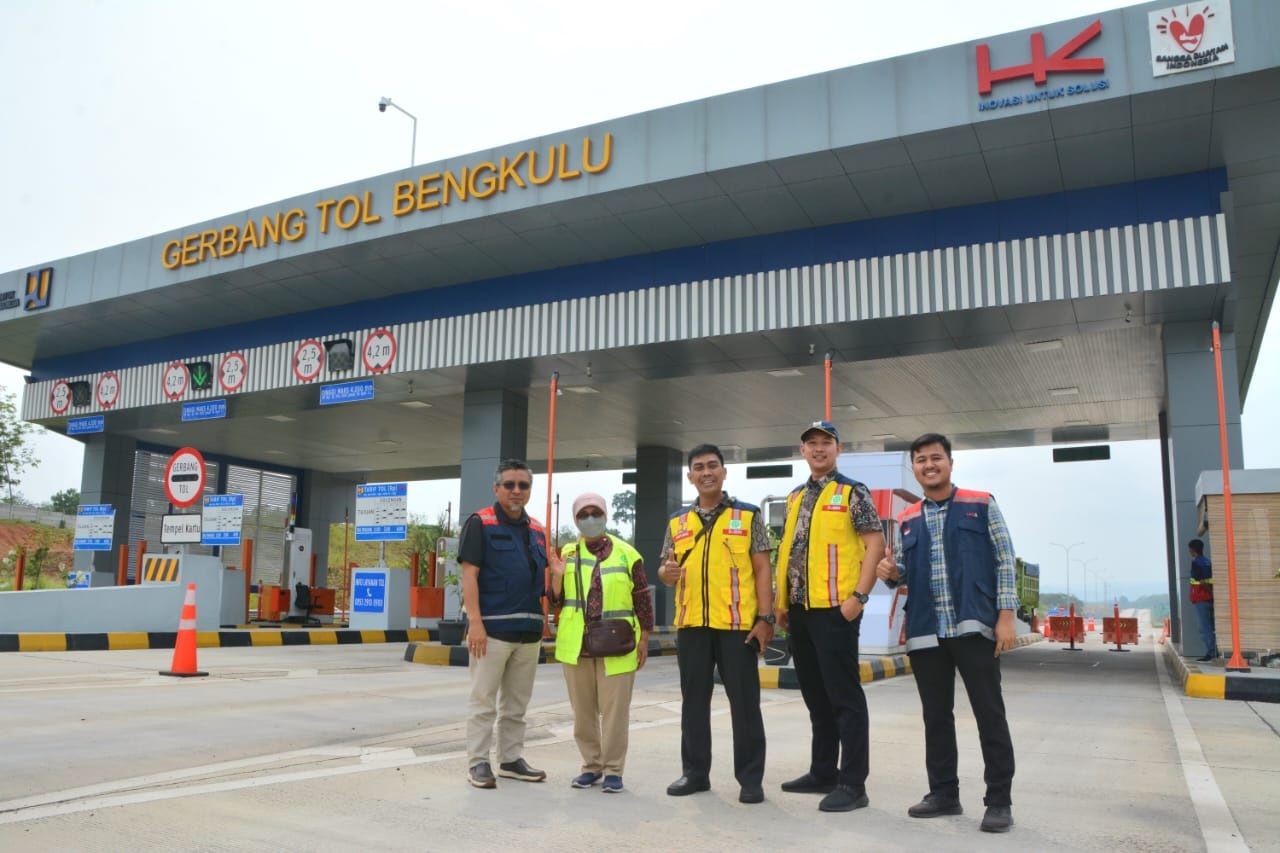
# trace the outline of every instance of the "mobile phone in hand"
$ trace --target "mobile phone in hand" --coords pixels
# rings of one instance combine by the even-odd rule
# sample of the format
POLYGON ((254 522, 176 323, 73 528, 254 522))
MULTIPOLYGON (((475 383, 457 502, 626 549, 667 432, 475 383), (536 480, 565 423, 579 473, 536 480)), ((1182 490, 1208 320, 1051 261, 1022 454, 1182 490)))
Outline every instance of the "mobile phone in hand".
POLYGON ((759 638, 754 636, 749 639, 748 644, 749 646, 757 655, 761 653, 762 649, 760 643, 759 638))

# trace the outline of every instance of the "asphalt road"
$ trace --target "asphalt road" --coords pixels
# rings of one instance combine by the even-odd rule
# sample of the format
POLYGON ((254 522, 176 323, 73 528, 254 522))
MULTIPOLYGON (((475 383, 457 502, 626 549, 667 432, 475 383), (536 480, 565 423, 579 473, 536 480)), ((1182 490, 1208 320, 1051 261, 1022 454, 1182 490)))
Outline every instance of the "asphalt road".
POLYGON ((808 768, 808 718, 797 691, 765 691, 763 701, 769 748, 765 804, 741 806, 732 774, 728 709, 719 691, 715 706, 713 791, 687 798, 668 798, 663 790, 679 773, 679 691, 675 658, 652 659, 637 681, 625 794, 606 796, 567 785, 579 767, 561 675, 557 665, 541 666, 531 708, 526 758, 551 774, 542 785, 501 779, 498 790, 478 791, 464 782, 464 712, 469 681, 466 669, 405 664, 401 645, 212 649, 199 651, 203 679, 166 679, 169 651, 0 654, 0 700, 7 722, 0 771, 0 850, 480 850, 756 850, 837 845, 866 850, 1280 850, 1280 706, 1184 698, 1172 687, 1150 645, 1122 655, 1094 647, 1075 653, 1041 642, 1009 653, 1004 662, 1005 691, 1018 762, 1014 791, 1015 830, 1007 836, 986 836, 977 830, 982 811, 981 754, 961 688, 957 702, 964 816, 919 821, 904 813, 926 790, 918 699, 910 675, 867 685, 872 723, 870 808, 847 814, 820 814, 814 796, 784 794, 776 786, 808 768))

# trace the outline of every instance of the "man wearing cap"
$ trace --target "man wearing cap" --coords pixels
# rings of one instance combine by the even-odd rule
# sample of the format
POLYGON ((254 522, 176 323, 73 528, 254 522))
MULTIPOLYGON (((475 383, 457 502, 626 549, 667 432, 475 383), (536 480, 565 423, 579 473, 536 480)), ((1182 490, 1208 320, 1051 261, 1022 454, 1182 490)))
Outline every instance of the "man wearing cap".
POLYGON ((740 786, 739 802, 753 804, 764 802, 765 733, 761 714, 758 657, 773 636, 772 581, 769 564, 770 545, 760 512, 755 506, 733 499, 722 489, 726 474, 722 452, 711 444, 695 446, 688 455, 688 479, 698 491, 698 500, 671 516, 662 548, 663 561, 657 575, 665 585, 675 585, 677 651, 681 688, 681 741, 682 775, 666 789, 669 796, 686 796, 710 789, 711 749, 710 705, 714 688, 713 673, 718 670, 729 702, 733 736, 734 775, 740 786))
POLYGON ((867 487, 835 470, 840 447, 837 427, 827 421, 813 421, 801 432, 801 454, 810 467, 811 477, 788 495, 786 520, 778 554, 776 614, 778 624, 789 630, 793 664, 813 728, 809 772, 780 786, 784 792, 825 794, 818 807, 823 811, 849 811, 869 805, 865 785, 869 770, 869 720, 857 656, 862 612, 876 579, 876 566, 886 550, 882 524, 867 487))

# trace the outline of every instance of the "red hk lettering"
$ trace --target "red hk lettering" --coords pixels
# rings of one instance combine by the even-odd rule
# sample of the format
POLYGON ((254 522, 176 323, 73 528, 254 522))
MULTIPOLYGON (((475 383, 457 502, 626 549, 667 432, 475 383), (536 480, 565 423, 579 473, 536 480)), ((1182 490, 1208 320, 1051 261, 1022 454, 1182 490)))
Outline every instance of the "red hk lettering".
POLYGON ((1072 55, 1101 33, 1101 19, 1092 23, 1059 49, 1046 57, 1043 32, 1035 32, 1030 39, 1032 56, 1030 63, 992 70, 990 63, 990 50, 987 44, 979 44, 976 49, 979 93, 985 95, 991 93, 993 83, 1027 77, 1032 77, 1036 85, 1044 85, 1050 72, 1101 72, 1105 69, 1103 57, 1072 59, 1072 55))

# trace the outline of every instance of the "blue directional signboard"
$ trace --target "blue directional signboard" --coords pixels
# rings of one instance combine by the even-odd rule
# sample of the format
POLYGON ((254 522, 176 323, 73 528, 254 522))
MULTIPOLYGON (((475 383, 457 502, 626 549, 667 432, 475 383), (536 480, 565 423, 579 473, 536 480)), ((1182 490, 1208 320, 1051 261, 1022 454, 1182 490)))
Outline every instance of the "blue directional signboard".
POLYGON ((321 386, 319 404, 323 406, 374 399, 374 381, 370 379, 321 386))
POLYGON ((71 418, 67 421, 67 435, 77 435, 99 433, 105 432, 105 417, 101 415, 71 418))
POLYGON ((115 511, 113 505, 80 505, 78 509, 72 550, 99 551, 111 551, 115 511))
POLYGON ((355 528, 357 541, 401 541, 407 538, 407 483, 366 483, 356 487, 356 509, 355 528))
POLYGON ((386 609, 386 578, 383 572, 362 572, 357 570, 353 576, 352 611, 358 613, 383 613, 386 609))
POLYGON ((227 403, 225 399, 212 400, 188 403, 182 404, 182 415, 181 420, 185 422, 227 418, 227 403))
POLYGON ((244 496, 240 494, 231 495, 208 495, 203 498, 202 517, 201 544, 208 546, 218 545, 229 546, 237 546, 241 544, 243 521, 244 496))

